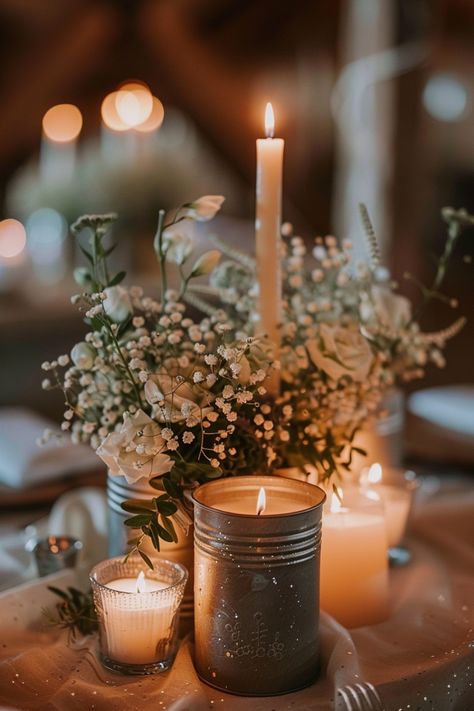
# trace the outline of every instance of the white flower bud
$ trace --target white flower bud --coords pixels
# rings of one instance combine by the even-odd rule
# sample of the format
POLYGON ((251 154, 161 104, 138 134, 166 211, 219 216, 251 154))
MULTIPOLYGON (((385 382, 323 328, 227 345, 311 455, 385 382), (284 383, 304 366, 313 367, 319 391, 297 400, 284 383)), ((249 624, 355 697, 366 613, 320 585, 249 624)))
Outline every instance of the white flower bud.
POLYGON ((74 346, 71 352, 71 359, 76 367, 82 370, 89 370, 94 365, 94 361, 96 354, 95 350, 85 342, 80 342, 74 346))
POLYGON ((218 263, 220 259, 221 254, 219 250, 210 250, 199 257, 195 263, 192 269, 191 276, 195 277, 203 275, 210 274, 214 270, 218 263))
POLYGON ((223 196, 215 195, 208 195, 199 198, 184 208, 184 215, 189 218, 198 221, 208 221, 212 219, 220 209, 225 199, 223 196))
POLYGON ((106 314, 115 322, 122 322, 129 316, 132 311, 131 301, 127 290, 121 286, 112 286, 105 289, 106 298, 103 302, 103 306, 106 314))

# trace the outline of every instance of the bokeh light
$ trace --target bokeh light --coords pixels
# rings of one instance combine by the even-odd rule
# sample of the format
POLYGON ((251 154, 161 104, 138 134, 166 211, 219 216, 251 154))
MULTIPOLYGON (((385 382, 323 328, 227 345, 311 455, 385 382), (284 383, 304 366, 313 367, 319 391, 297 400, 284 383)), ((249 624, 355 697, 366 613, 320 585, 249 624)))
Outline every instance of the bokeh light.
POLYGON ((153 109, 153 97, 147 85, 139 82, 127 82, 119 87, 115 100, 117 113, 122 122, 130 128, 136 127, 149 119, 153 109))
POLYGON ((66 266, 63 253, 64 245, 68 230, 66 220, 62 214, 52 208, 44 207, 36 210, 30 215, 26 222, 28 248, 37 277, 42 281, 50 283, 60 280, 64 274, 66 266))
POLYGON ((13 258, 19 255, 24 250, 26 243, 26 232, 22 223, 17 220, 11 218, 0 221, 0 257, 5 258, 13 258))
POLYGON ((152 97, 152 109, 149 118, 145 121, 135 127, 137 131, 142 132, 151 132, 159 129, 163 121, 164 117, 164 109, 163 105, 159 99, 153 96, 152 97))
POLYGON ((460 120, 465 114, 468 102, 468 93, 466 87, 458 77, 448 74, 436 74, 429 79, 423 91, 423 104, 430 115, 441 121, 452 122, 460 120))
POLYGON ((106 96, 101 105, 101 114, 104 125, 111 130, 120 132, 128 130, 130 127, 120 117, 117 110, 117 100, 118 92, 112 92, 106 96))
POLYGON ((45 114, 43 118, 43 129, 44 133, 50 140, 61 143, 70 142, 77 138, 81 131, 83 122, 80 110, 75 106, 71 104, 60 104, 49 109, 45 114))

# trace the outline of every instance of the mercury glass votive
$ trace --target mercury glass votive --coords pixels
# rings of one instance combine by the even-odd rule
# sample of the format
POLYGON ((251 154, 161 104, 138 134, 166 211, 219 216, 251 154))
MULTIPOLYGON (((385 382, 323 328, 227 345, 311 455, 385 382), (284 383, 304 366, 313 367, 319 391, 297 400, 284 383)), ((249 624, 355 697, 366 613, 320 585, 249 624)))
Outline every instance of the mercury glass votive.
POLYGON ((69 536, 48 536, 47 538, 35 541, 28 542, 26 547, 33 555, 35 559, 39 576, 43 577, 67 568, 74 568, 79 553, 83 547, 82 542, 69 536))
POLYGON ((299 481, 270 476, 255 475, 218 480, 204 484, 193 493, 195 512, 195 662, 199 676, 210 685, 234 694, 262 696, 281 694, 307 686, 317 678, 319 671, 319 561, 322 505, 326 494, 318 487, 299 481))
POLYGON ((184 566, 164 559, 153 560, 154 569, 150 570, 140 558, 134 557, 125 562, 121 556, 97 564, 90 574, 95 606, 99 621, 99 656, 103 665, 109 669, 125 674, 144 675, 160 672, 169 668, 173 662, 177 647, 179 609, 188 575, 184 566))

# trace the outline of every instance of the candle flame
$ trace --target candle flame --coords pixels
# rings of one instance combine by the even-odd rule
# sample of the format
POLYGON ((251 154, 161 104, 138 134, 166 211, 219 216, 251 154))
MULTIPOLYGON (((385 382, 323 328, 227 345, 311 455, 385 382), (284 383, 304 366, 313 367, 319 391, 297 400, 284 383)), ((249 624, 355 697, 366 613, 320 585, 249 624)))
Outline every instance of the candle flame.
POLYGON ((270 102, 267 102, 265 110, 265 133, 267 138, 273 138, 274 135, 275 123, 274 113, 272 105, 270 102))
POLYGON ((259 491, 258 497, 257 500, 257 507, 256 509, 257 515, 261 515, 265 511, 266 505, 266 494, 265 490, 262 486, 259 491))
POLYGON ((343 491, 339 486, 336 491, 332 495, 330 505, 330 513, 336 513, 342 511, 343 507, 342 503, 343 497, 343 491))
POLYGON ((141 571, 138 575, 136 581, 136 591, 137 593, 141 593, 146 592, 146 582, 145 575, 143 571, 141 571))
POLYGON ((370 466, 367 476, 368 483, 372 484, 376 484, 381 482, 382 478, 382 468, 379 463, 375 463, 370 466))

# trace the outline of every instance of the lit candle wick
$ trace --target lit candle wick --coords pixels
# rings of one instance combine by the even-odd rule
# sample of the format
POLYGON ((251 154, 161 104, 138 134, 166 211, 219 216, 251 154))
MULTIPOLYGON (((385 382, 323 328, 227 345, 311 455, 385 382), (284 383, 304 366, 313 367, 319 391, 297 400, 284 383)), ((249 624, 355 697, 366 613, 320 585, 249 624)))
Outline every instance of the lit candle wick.
POLYGON ((266 504, 266 495, 265 490, 262 486, 259 491, 258 497, 257 500, 257 515, 261 515, 265 510, 266 504))
POLYGON ((141 593, 146 592, 146 582, 145 575, 143 571, 141 571, 138 575, 136 581, 136 591, 137 593, 141 593))
POLYGON ((275 121, 273 109, 272 105, 269 101, 266 105, 265 114, 265 133, 267 138, 274 138, 275 121))

